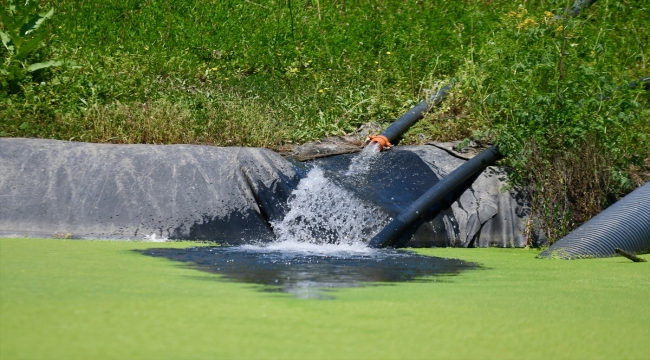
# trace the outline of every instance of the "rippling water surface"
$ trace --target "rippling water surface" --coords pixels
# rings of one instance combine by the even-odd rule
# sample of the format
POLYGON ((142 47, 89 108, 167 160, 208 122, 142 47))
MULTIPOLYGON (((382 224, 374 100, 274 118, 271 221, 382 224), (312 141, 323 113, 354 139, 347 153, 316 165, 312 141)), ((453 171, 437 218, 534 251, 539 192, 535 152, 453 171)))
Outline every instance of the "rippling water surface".
POLYGON ((185 249, 149 249, 140 252, 147 255, 185 262, 200 270, 223 275, 222 280, 264 285, 260 288, 264 291, 276 291, 290 293, 300 298, 329 298, 331 289, 410 281, 438 281, 441 275, 452 275, 464 270, 476 268, 475 264, 456 259, 446 259, 420 255, 409 251, 382 249, 372 249, 358 245, 320 245, 305 243, 273 243, 269 246, 205 247, 197 247, 185 249))

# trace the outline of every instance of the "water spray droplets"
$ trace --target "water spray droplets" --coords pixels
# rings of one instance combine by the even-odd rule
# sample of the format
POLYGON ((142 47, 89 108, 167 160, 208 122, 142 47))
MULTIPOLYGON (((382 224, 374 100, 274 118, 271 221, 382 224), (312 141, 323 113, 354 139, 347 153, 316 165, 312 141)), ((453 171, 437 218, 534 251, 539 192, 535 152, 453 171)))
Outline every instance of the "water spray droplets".
POLYGON ((344 244, 351 245, 361 242, 384 224, 375 214, 376 210, 357 199, 348 191, 336 185, 325 177, 322 170, 317 167, 310 171, 306 178, 301 181, 288 203, 290 210, 282 221, 272 223, 278 242, 305 242, 315 244, 344 244))
MULTIPOLYGON (((377 209, 359 200, 350 192, 335 184, 324 176, 323 170, 315 166, 300 183, 292 195, 288 203, 290 209, 282 221, 271 222, 276 235, 277 243, 292 243, 331 244, 357 247, 365 247, 365 241, 386 225, 386 220, 377 214, 377 209)), ((369 171, 372 162, 379 152, 378 144, 370 144, 362 153, 353 158, 346 175, 355 178, 363 178, 369 171)))
POLYGON ((380 145, 377 143, 371 142, 364 148, 362 152, 353 158, 345 175, 348 176, 361 176, 366 175, 369 171, 371 166, 377 158, 380 152, 380 145))

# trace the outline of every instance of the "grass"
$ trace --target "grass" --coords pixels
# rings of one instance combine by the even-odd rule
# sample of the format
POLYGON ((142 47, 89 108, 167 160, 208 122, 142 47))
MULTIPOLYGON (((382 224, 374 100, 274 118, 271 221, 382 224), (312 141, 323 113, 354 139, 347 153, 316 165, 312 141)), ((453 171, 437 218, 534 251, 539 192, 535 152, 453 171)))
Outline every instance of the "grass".
POLYGON ((189 269, 175 262, 140 255, 130 250, 154 247, 183 247, 195 244, 23 239, 2 238, 0 242, 0 357, 4 359, 61 358, 71 359, 92 358, 465 358, 647 359, 650 355, 650 309, 647 303, 650 293, 650 263, 634 263, 622 258, 567 261, 534 259, 538 251, 519 249, 426 249, 417 251, 429 255, 460 258, 482 264, 483 270, 469 271, 436 283, 408 283, 336 291, 336 300, 299 300, 286 295, 260 292, 250 285, 217 281, 218 276, 189 269))
MULTIPOLYGON (((453 35, 454 23, 466 19, 463 6, 450 1, 442 4, 443 17, 429 3, 424 7, 413 2, 376 4, 370 0, 344 4, 330 1, 287 2, 274 0, 256 2, 191 0, 179 2, 165 0, 127 1, 110 0, 97 3, 73 1, 45 2, 43 7, 54 6, 56 15, 49 24, 52 34, 38 56, 74 60, 82 68, 72 69, 62 67, 39 72, 24 82, 19 96, 5 91, 2 112, 6 120, 0 131, 7 136, 36 136, 89 141, 171 143, 182 141, 230 145, 266 146, 266 142, 221 136, 220 131, 230 122, 238 133, 247 133, 244 124, 254 124, 256 130, 278 121, 283 131, 271 133, 271 145, 287 142, 301 142, 351 131, 366 121, 388 122, 425 96, 425 89, 456 67, 458 41, 445 41, 453 35), (141 109, 144 103, 150 107, 161 99, 172 103, 192 115, 189 122, 166 115, 165 120, 179 124, 185 137, 125 138, 120 136, 120 122, 103 121, 105 131, 97 132, 87 111, 94 107, 106 112, 124 106, 141 109), (230 111, 210 111, 220 106, 230 111), (38 98, 29 105, 22 102, 38 98), (257 112, 255 108, 274 110, 257 112)), ((142 129, 135 125, 131 131, 142 133, 142 129)))
MULTIPOLYGON (((647 75, 648 17, 643 1, 603 2, 583 11, 582 16, 571 22, 550 19, 546 12, 562 13, 565 0, 528 1, 524 9, 508 1, 377 2, 364 0, 349 2, 322 0, 287 1, 129 0, 111 0, 96 2, 68 1, 43 1, 42 8, 54 7, 55 15, 46 23, 49 31, 43 46, 32 56, 34 61, 55 58, 75 62, 80 68, 60 67, 34 72, 15 88, 3 86, 0 92, 1 135, 6 136, 37 136, 79 141, 164 143, 195 142, 228 145, 274 146, 286 142, 302 142, 333 134, 347 133, 366 121, 377 121, 385 125, 446 81, 462 84, 453 91, 456 99, 405 137, 407 143, 430 139, 457 139, 499 124, 503 105, 516 112, 519 94, 546 98, 549 92, 539 80, 548 81, 553 93, 561 86, 578 91, 567 99, 584 98, 647 75), (145 136, 152 130, 134 119, 129 130, 141 136, 123 136, 122 125, 129 121, 97 117, 96 112, 144 113, 170 103, 189 116, 177 118, 174 112, 157 111, 154 117, 174 124, 158 125, 159 130, 182 132, 181 136, 145 136), (271 141, 220 136, 229 123, 239 134, 266 126, 283 130, 266 135, 271 141), (567 82, 558 84, 552 79, 558 77, 560 57, 567 82), (564 55, 557 51, 566 37, 569 42, 564 55), (568 29, 568 33, 557 32, 558 26, 568 29)), ((512 121, 527 122, 539 104, 527 104, 514 119, 506 119, 506 135, 515 136, 512 121)), ((0 56, 8 52, 0 47, 0 56)))

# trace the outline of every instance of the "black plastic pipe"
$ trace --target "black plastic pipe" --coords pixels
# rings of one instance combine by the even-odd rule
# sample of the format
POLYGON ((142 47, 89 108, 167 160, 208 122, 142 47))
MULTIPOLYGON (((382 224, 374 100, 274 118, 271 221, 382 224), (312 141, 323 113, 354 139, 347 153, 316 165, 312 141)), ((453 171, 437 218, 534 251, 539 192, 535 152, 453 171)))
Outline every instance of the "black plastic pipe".
POLYGON ((545 251, 537 256, 541 258, 552 258, 571 259, 616 256, 616 247, 634 254, 643 253, 650 251, 650 181, 643 185, 606 209, 552 245, 545 251))
POLYGON ((398 237, 398 236, 430 208, 440 201, 460 184, 484 168, 502 157, 497 147, 492 146, 474 157, 453 171, 445 177, 414 202, 375 236, 371 239, 367 246, 377 248, 390 246, 398 237))
POLYGON ((428 99, 423 101, 405 113, 380 134, 387 138, 389 142, 393 142, 402 134, 406 131, 419 120, 423 118, 424 114, 428 112, 433 107, 439 105, 446 93, 451 89, 450 84, 443 87, 428 99))

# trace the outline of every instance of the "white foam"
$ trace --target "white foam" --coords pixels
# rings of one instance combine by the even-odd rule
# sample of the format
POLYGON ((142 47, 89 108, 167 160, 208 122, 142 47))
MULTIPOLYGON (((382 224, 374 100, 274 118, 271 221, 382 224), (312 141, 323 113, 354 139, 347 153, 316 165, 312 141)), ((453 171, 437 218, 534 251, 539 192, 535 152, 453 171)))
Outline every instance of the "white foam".
POLYGON ((153 233, 149 235, 144 235, 144 241, 151 242, 165 242, 169 240, 168 238, 163 236, 159 237, 154 233, 153 233))
POLYGON ((239 247, 245 250, 263 252, 272 252, 276 251, 294 253, 298 253, 314 255, 359 255, 372 254, 378 250, 367 247, 365 243, 360 242, 349 244, 319 244, 307 242, 294 241, 288 240, 290 241, 276 242, 263 245, 243 245, 239 247))

